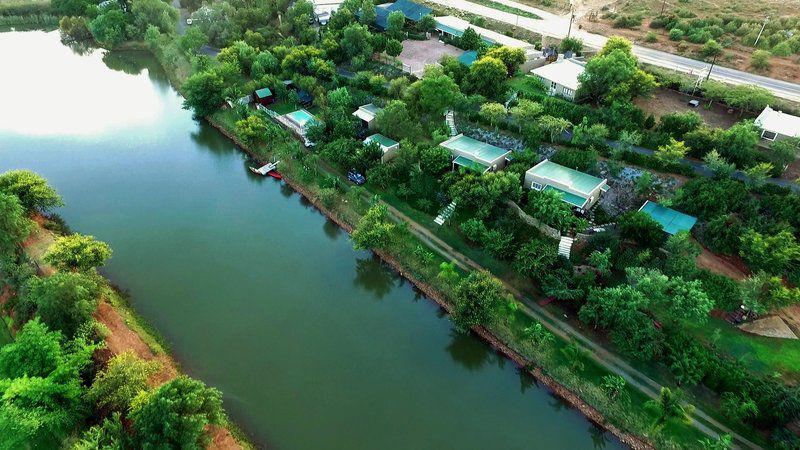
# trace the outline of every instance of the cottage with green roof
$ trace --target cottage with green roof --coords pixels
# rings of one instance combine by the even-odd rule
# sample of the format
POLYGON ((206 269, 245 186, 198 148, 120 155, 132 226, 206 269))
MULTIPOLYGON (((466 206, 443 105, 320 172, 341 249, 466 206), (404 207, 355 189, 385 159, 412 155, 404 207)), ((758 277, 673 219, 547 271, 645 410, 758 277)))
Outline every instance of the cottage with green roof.
POLYGON ((644 212, 660 224, 667 234, 674 235, 682 231, 690 231, 697 221, 696 218, 648 200, 642 206, 639 211, 644 212))
POLYGON ((377 115, 383 109, 371 103, 364 105, 359 107, 352 115, 356 117, 360 120, 362 128, 372 130, 375 124, 375 119, 377 115))
POLYGON ((525 173, 525 187, 541 191, 553 190, 559 193, 564 201, 582 211, 586 211, 595 204, 603 193, 609 190, 606 180, 557 164, 545 159, 525 173))
POLYGON ((512 152, 469 137, 459 134, 439 144, 444 148, 448 149, 453 157, 453 166, 460 166, 480 173, 484 173, 488 171, 494 171, 503 168, 506 164, 506 157, 512 152))
POLYGON ((260 104, 265 107, 270 105, 276 101, 276 98, 274 94, 268 87, 264 87, 253 92, 253 99, 256 103, 260 104))
POLYGON ((381 134, 374 134, 364 139, 363 143, 366 145, 373 143, 379 145, 383 152, 381 159, 382 163, 386 162, 393 158, 399 148, 400 144, 396 141, 381 134))

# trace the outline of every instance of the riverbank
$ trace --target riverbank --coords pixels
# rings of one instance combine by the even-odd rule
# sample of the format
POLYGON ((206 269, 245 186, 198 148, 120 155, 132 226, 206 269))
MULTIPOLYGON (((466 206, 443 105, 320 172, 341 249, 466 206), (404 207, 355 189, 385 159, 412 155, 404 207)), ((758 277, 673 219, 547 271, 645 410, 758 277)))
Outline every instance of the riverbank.
MULTIPOLYGON (((578 410, 591 422, 612 434, 623 443, 634 449, 654 448, 650 442, 638 436, 624 431, 613 424, 598 410, 582 399, 577 393, 573 392, 550 376, 534 361, 523 356, 482 326, 473 328, 472 332, 496 351, 516 364, 518 368, 526 373, 570 406, 578 410)), ((452 312, 452 306, 446 299, 445 295, 433 286, 416 276, 413 270, 407 267, 394 255, 384 250, 372 249, 373 253, 402 277, 406 279, 428 298, 437 304, 449 314, 452 312)), ((314 195, 310 189, 297 181, 284 174, 283 180, 322 214, 351 235, 356 225, 323 204, 318 195, 314 195)), ((204 118, 216 129, 231 140, 238 147, 251 158, 261 163, 266 163, 259 154, 239 139, 233 133, 211 117, 204 118)))
MULTIPOLYGON (((181 375, 180 367, 165 347, 163 338, 132 309, 121 292, 107 278, 102 278, 104 283, 97 309, 92 316, 101 324, 105 347, 97 350, 94 356, 101 368, 105 368, 110 360, 115 356, 131 351, 143 360, 157 362, 159 370, 148 379, 148 384, 155 388, 181 375)), ((35 228, 22 246, 25 253, 34 263, 42 276, 50 276, 56 272, 54 268, 44 261, 44 256, 50 246, 55 242, 56 233, 43 227, 46 219, 40 216, 34 217, 35 228)), ((249 449, 253 447, 236 425, 227 418, 225 426, 213 426, 208 430, 212 439, 208 449, 249 449)))

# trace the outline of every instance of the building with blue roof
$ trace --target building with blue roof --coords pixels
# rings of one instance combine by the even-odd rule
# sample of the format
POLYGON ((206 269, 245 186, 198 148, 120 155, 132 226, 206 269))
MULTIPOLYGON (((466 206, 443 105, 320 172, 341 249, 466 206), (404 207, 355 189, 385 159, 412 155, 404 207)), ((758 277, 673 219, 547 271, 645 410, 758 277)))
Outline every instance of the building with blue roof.
POLYGON ((432 9, 409 0, 397 0, 397 1, 387 6, 376 6, 376 19, 375 23, 377 27, 383 30, 388 29, 388 18, 389 14, 395 11, 399 11, 403 13, 406 19, 415 22, 419 22, 424 17, 432 13, 432 9))
POLYGON ((690 231, 697 221, 697 218, 688 215, 648 200, 642 206, 639 211, 644 212, 661 225, 666 233, 673 235, 683 231, 690 231))

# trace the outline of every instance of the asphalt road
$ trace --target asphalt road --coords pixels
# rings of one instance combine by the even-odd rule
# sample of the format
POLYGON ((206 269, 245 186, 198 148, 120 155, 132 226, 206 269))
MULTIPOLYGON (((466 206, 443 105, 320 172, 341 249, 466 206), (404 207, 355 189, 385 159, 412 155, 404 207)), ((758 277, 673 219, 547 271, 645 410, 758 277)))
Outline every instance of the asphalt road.
MULTIPOLYGON (((569 32, 571 36, 582 39, 586 47, 599 48, 605 44, 607 37, 577 29, 577 23, 570 30, 568 18, 510 0, 493 0, 493 1, 538 15, 540 19, 524 17, 464 0, 428 0, 443 6, 460 10, 517 26, 545 36, 561 39, 569 32)), ((712 71, 711 78, 732 84, 754 84, 770 90, 778 97, 793 101, 800 102, 800 85, 716 65, 712 71)), ((661 51, 634 45, 633 51, 641 62, 690 74, 699 74, 709 67, 708 63, 661 51)))

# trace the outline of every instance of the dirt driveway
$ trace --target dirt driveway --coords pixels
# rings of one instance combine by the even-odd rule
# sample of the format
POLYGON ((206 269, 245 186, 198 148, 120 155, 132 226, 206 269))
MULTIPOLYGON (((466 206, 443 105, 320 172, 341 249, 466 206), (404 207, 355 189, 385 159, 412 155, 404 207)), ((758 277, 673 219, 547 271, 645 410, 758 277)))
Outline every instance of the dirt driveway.
POLYGON ((689 106, 688 102, 696 97, 691 96, 667 89, 658 89, 653 92, 652 98, 638 98, 633 102, 647 113, 653 114, 657 120, 664 115, 675 112, 681 112, 689 110, 699 113, 707 125, 726 129, 742 119, 749 118, 745 115, 740 117, 738 111, 728 112, 728 109, 722 105, 715 103, 708 109, 706 109, 707 102, 701 100, 701 106, 694 108, 689 106))
POLYGON ((418 76, 422 74, 426 65, 433 64, 437 64, 442 57, 446 55, 457 57, 464 53, 464 51, 454 46, 439 42, 438 37, 435 36, 430 39, 422 41, 418 40, 407 40, 403 41, 403 52, 397 57, 403 64, 404 70, 418 76))

